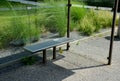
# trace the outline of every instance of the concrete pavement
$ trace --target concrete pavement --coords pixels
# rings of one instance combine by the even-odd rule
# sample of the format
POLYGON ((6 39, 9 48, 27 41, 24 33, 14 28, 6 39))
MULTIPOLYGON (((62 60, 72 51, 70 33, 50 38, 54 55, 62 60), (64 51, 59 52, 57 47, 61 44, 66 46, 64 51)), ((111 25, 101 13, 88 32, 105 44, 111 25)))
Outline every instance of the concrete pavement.
POLYGON ((35 64, 31 66, 23 66, 12 69, 12 67, 10 70, 1 72, 0 75, 0 81, 120 81, 120 59, 119 50, 120 52, 120 41, 119 39, 115 39, 114 45, 113 56, 112 64, 111 66, 105 65, 107 64, 107 60, 109 45, 109 38, 110 40, 109 34, 108 36, 102 37, 98 37, 83 41, 80 41, 79 44, 75 43, 72 43, 69 51, 64 51, 61 55, 58 51, 57 54, 57 59, 55 60, 51 60, 52 52, 50 51, 48 51, 48 63, 45 65, 39 64, 35 64))

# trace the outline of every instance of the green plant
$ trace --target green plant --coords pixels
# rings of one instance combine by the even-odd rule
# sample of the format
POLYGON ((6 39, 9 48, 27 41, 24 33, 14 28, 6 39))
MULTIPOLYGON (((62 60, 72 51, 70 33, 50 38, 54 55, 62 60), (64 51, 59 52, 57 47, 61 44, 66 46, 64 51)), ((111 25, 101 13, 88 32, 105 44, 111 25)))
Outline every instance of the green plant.
POLYGON ((99 20, 99 22, 102 26, 102 27, 106 28, 104 27, 110 27, 112 24, 112 13, 108 11, 101 11, 103 10, 97 12, 97 16, 99 20))
POLYGON ((7 11, 9 12, 3 11, 3 13, 5 12, 7 14, 11 13, 10 14, 10 15, 1 16, 0 19, 2 19, 0 27, 0 48, 7 47, 11 41, 17 41, 21 40, 25 43, 29 41, 29 42, 31 41, 38 40, 40 36, 40 26, 38 29, 35 24, 36 17, 34 17, 35 11, 36 10, 31 9, 33 10, 29 10, 29 14, 26 13, 28 12, 24 10, 18 11, 17 11, 13 9, 14 7, 14 5, 13 5, 9 2, 5 0, 4 3, 6 3, 6 5, 12 10, 7 11), (32 20, 30 21, 28 20, 29 15, 31 15, 32 20), (23 12, 28 15, 28 16, 24 15, 26 16, 23 16, 23 12))
POLYGON ((85 34, 90 35, 94 33, 95 32, 97 32, 102 28, 110 27, 112 23, 112 14, 108 11, 101 11, 89 10, 85 17, 81 20, 79 26, 78 27, 81 33, 82 32, 85 34))
MULTIPOLYGON (((86 9, 82 7, 81 8, 79 7, 73 7, 75 6, 71 7, 71 21, 70 25, 71 23, 70 28, 71 31, 76 30, 78 30, 78 27, 77 26, 82 19, 84 18, 87 13, 87 9, 86 9)), ((72 2, 75 4, 86 5, 84 3, 80 3, 77 1, 72 2)))
POLYGON ((80 23, 79 28, 80 31, 86 35, 90 35, 94 33, 95 29, 94 22, 93 24, 93 19, 88 17, 87 15, 86 17, 84 17, 80 23))
POLYGON ((23 7, 27 5, 29 6, 33 6, 29 4, 19 3, 21 2, 16 2, 5 0, 0 0, 0 8, 10 8, 10 6, 11 4, 13 8, 14 7, 23 7), (9 4, 10 4, 10 5, 9 5, 9 4))
POLYGON ((43 34, 45 31, 46 33, 47 29, 45 27, 47 16, 46 18, 46 14, 44 14, 40 11, 38 11, 38 15, 36 16, 37 18, 36 17, 37 21, 37 26, 43 34))
POLYGON ((80 43, 80 41, 77 41, 76 45, 79 45, 80 43))
POLYGON ((44 10, 44 13, 48 13, 46 15, 45 27, 47 27, 45 28, 52 32, 58 32, 60 36, 64 36, 66 32, 66 11, 65 13, 66 8, 64 6, 60 6, 60 4, 58 3, 54 3, 54 5, 52 1, 52 4, 49 6, 52 6, 52 8, 48 8, 44 10))
MULTIPOLYGON (((8 45, 8 41, 10 41, 10 38, 7 38, 8 34, 9 35, 3 28, 0 28, 0 48, 2 48, 8 45)), ((4 28, 5 28, 5 27, 4 26, 4 28)))
POLYGON ((34 21, 33 23, 32 21, 30 27, 25 20, 27 19, 22 18, 18 17, 20 18, 12 18, 9 23, 9 24, 2 27, 0 29, 1 33, 0 31, 0 40, 1 46, 0 47, 4 47, 8 46, 11 41, 23 40, 25 43, 29 41, 29 42, 34 39, 37 40, 35 39, 39 39, 40 35, 40 28, 36 28, 34 21))
POLYGON ((59 49, 59 53, 61 53, 62 55, 63 51, 63 50, 60 46, 59 49))
MULTIPOLYGON (((95 29, 94 32, 98 32, 102 28, 102 25, 100 23, 101 22, 100 19, 98 15, 99 13, 97 14, 97 11, 93 10, 93 9, 89 10, 89 13, 87 15, 88 18, 92 19, 93 22, 93 24, 95 26, 95 29)), ((98 12, 99 12, 99 11, 98 12)))
POLYGON ((77 29, 78 27, 77 28, 78 22, 74 22, 71 18, 70 23, 70 31, 77 30, 79 29, 77 29))
POLYGON ((21 59, 22 63, 24 63, 26 65, 33 65, 37 60, 35 56, 31 56, 29 57, 25 57, 21 59))
POLYGON ((85 16, 87 12, 85 8, 76 7, 72 7, 71 10, 71 17, 74 22, 78 22, 79 21, 83 18, 85 17, 83 16, 85 16))
POLYGON ((56 28, 59 33, 60 36, 64 36, 67 30, 66 23, 66 17, 65 13, 61 14, 56 15, 55 19, 56 25, 57 28, 56 28))

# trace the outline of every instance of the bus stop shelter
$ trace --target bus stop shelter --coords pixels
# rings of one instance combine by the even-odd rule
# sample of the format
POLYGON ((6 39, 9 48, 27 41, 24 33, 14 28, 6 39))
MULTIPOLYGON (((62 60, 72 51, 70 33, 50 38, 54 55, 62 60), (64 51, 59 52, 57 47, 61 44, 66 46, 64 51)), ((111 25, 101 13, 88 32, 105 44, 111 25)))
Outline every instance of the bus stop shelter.
MULTIPOLYGON (((109 52, 109 56, 107 57, 108 61, 108 65, 111 65, 112 57, 113 47, 114 39, 114 35, 116 22, 116 17, 118 9, 119 1, 120 0, 114 0, 114 4, 113 13, 113 18, 112 23, 111 34, 110 43, 109 52)), ((70 35, 70 7, 72 6, 71 1, 72 0, 68 0, 68 5, 67 3, 68 8, 67 21, 67 36, 69 39, 70 35)), ((67 50, 69 50, 69 43, 67 43, 67 50)))

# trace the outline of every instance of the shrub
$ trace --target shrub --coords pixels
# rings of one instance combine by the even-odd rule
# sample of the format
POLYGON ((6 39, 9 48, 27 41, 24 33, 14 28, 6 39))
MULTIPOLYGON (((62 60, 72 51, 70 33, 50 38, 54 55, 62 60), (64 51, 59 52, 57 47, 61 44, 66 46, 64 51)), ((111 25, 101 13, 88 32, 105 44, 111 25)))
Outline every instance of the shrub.
MULTIPOLYGON (((10 31, 13 31, 12 34, 13 32, 12 36, 16 37, 13 39, 22 39, 26 41, 26 40, 30 40, 32 38, 39 38, 40 34, 40 29, 36 27, 35 22, 28 22, 30 21, 26 22, 25 23, 24 19, 20 19, 20 17, 18 21, 18 19, 14 21, 11 21, 14 23, 12 23, 10 28, 13 29, 10 31), (14 33, 18 33, 18 34, 14 36, 13 34, 16 34, 14 33), (16 24, 15 25, 15 23, 16 23, 16 24)), ((34 19, 33 18, 33 20, 34 20, 34 19)))
POLYGON ((88 35, 94 34, 92 33, 95 31, 95 27, 93 21, 93 19, 88 17, 89 16, 85 16, 81 21, 79 27, 79 32, 80 30, 83 34, 88 35))
MULTIPOLYGON (((79 24, 79 20, 80 21, 84 18, 87 13, 87 9, 78 7, 73 7, 75 6, 71 7, 71 21, 70 25, 71 23, 70 28, 71 31, 76 30, 78 29, 77 24, 79 24)), ((84 5, 86 4, 83 3, 79 3, 79 4, 84 5)), ((74 2, 72 3, 78 4, 78 3, 79 2, 74 2)))
POLYGON ((78 30, 78 26, 77 28, 78 25, 78 22, 74 22, 71 18, 70 23, 70 31, 78 30))
POLYGON ((66 23, 66 17, 65 13, 57 15, 56 14, 56 18, 55 16, 57 30, 58 31, 60 36, 64 36, 66 32, 67 28, 66 23))
POLYGON ((108 11, 101 11, 89 10, 87 14, 80 22, 79 28, 80 32, 83 32, 85 34, 90 35, 94 33, 95 32, 97 32, 102 28, 110 27, 112 23, 112 14, 108 11))
POLYGON ((99 20, 98 19, 99 23, 103 26, 101 27, 107 28, 105 27, 110 27, 112 24, 112 13, 108 11, 98 11, 97 14, 96 14, 99 20))
POLYGON ((7 28, 4 27, 4 28, 0 28, 0 48, 2 48, 8 45, 8 41, 10 41, 10 38, 6 37, 9 35, 7 31, 3 30, 7 28))
POLYGON ((102 27, 101 23, 100 25, 100 20, 98 15, 96 13, 97 11, 91 9, 87 15, 89 18, 93 20, 93 24, 95 27, 95 28, 94 32, 98 32, 102 27))
POLYGON ((87 13, 85 8, 76 7, 72 7, 71 10, 71 17, 74 22, 80 21, 86 14, 87 13))
POLYGON ((47 29, 52 32, 58 32, 60 36, 64 36, 66 32, 66 16, 67 18, 65 10, 67 9, 63 6, 59 6, 61 5, 58 3, 53 4, 53 3, 49 6, 53 6, 53 7, 45 9, 44 11, 45 15, 47 12, 45 24, 46 29, 47 29))
POLYGON ((35 56, 28 56, 30 57, 25 57, 21 59, 22 63, 24 63, 26 65, 33 65, 37 60, 35 56))
POLYGON ((31 24, 30 28, 29 26, 25 21, 24 19, 20 18, 13 18, 8 26, 3 26, 0 30, 0 41, 1 47, 0 45, 1 48, 4 47, 8 46, 11 41, 23 40, 26 44, 27 41, 31 41, 31 39, 35 38, 39 38, 40 32, 40 30, 35 27, 35 24, 31 24))

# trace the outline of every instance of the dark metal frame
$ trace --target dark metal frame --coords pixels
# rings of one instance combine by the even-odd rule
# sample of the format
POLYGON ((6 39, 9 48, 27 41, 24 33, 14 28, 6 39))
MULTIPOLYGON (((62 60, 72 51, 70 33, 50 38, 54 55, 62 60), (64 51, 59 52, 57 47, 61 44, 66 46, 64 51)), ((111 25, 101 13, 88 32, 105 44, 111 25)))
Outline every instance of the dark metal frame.
MULTIPOLYGON (((109 55, 107 59, 108 59, 108 65, 111 65, 112 55, 113 48, 114 36, 115 29, 116 19, 116 15, 117 13, 119 0, 115 0, 114 7, 113 17, 112 24, 111 35, 110 46, 109 51, 109 55)), ((68 0, 68 4, 67 7, 68 5, 68 10, 67 23, 67 36, 69 39, 70 35, 70 10, 71 4, 71 0, 68 0)), ((67 44, 67 49, 68 51, 70 46, 68 42, 67 44)))
MULTIPOLYGON (((47 61, 46 58, 47 60, 46 55, 46 49, 44 49, 43 52, 43 62, 45 65, 47 61)), ((54 46, 53 49, 53 59, 56 59, 56 46, 54 46)))
POLYGON ((108 64, 109 65, 111 65, 112 55, 113 49, 113 45, 114 41, 113 43, 114 39, 114 35, 115 29, 116 19, 116 15, 117 13, 119 0, 115 0, 114 8, 113 17, 112 25, 111 34, 110 46, 109 51, 108 64))
MULTIPOLYGON (((115 29, 116 19, 116 15, 117 13, 119 0, 115 0, 114 8, 113 17, 112 23, 111 36, 110 42, 109 55, 107 59, 108 59, 108 65, 111 65, 112 55, 113 49, 114 35, 115 29)), ((68 5, 67 3, 68 8, 67 17, 67 38, 71 37, 70 36, 70 9, 72 5, 71 2, 71 0, 68 0, 68 5)), ((43 50, 43 63, 47 62, 46 61, 46 50, 43 50)), ((56 47, 53 47, 53 59, 57 58, 56 57, 56 53, 55 55, 56 51, 56 47)), ((67 49, 68 51, 70 46, 68 42, 67 44, 67 49)))
POLYGON ((56 46, 54 46, 53 49, 53 59, 56 59, 56 46))
POLYGON ((44 49, 43 52, 43 62, 45 65, 46 61, 46 49, 44 49))
MULTIPOLYGON (((68 0, 68 5, 67 3, 68 9, 68 10, 67 14, 68 12, 67 17, 67 36, 69 39, 70 35, 70 10, 71 4, 71 0, 68 0)), ((68 51, 70 46, 69 43, 67 43, 67 49, 68 51)))

